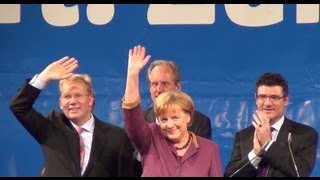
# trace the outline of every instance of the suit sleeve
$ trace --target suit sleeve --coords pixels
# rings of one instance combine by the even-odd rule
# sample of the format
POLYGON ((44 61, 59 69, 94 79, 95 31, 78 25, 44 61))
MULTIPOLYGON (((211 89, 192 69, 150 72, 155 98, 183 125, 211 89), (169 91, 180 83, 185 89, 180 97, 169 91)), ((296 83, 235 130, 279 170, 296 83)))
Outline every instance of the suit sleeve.
MULTIPOLYGON (((291 147, 294 159, 295 159, 298 171, 300 177, 307 177, 311 174, 315 164, 317 152, 318 137, 318 133, 315 129, 304 126, 297 126, 292 132, 292 140, 291 147)), ((272 163, 277 165, 277 171, 279 171, 286 176, 291 177, 297 177, 297 173, 296 173, 293 161, 289 150, 289 146, 287 140, 287 133, 282 137, 278 137, 276 142, 271 145, 268 151, 264 154, 264 158, 268 159, 272 163)))
POLYGON ((50 127, 48 119, 38 112, 33 108, 33 104, 34 104, 41 91, 41 90, 38 89, 32 86, 26 81, 24 85, 18 90, 18 92, 13 98, 10 103, 10 109, 14 115, 17 119, 28 132, 40 143, 42 142, 45 137, 44 137, 47 131, 48 132, 50 127))
POLYGON ((125 132, 123 130, 120 146, 118 158, 118 177, 138 177, 142 174, 141 173, 138 168, 139 162, 136 161, 134 155, 133 156, 134 150, 134 149, 133 145, 125 132))
POLYGON ((131 109, 127 109, 123 108, 124 114, 124 122, 125 130, 128 135, 128 136, 137 148, 139 152, 141 155, 147 152, 149 148, 151 143, 152 133, 148 123, 146 121, 141 110, 140 104, 138 104, 138 105, 131 109))
POLYGON ((297 165, 300 175, 300 177, 307 177, 311 174, 314 167, 317 156, 318 136, 318 132, 314 129, 310 130, 309 129, 305 139, 301 139, 301 143, 295 143, 296 148, 297 146, 300 147, 296 152, 296 154, 294 154, 297 165))
POLYGON ((241 150, 240 139, 238 131, 235 136, 234 145, 233 143, 233 148, 230 161, 228 163, 225 169, 224 176, 227 177, 231 176, 232 175, 234 177, 255 177, 256 175, 256 171, 254 167, 250 164, 248 164, 240 171, 236 173, 235 172, 244 165, 249 162, 249 160, 247 154, 241 150))

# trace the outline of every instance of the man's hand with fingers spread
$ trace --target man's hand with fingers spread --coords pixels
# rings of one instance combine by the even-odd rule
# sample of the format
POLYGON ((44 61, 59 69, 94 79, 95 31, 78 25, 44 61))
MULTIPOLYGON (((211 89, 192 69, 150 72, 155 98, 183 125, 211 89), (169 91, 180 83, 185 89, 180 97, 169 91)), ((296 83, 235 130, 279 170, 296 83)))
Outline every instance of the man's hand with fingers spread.
POLYGON ((78 59, 77 61, 74 57, 70 58, 67 56, 64 57, 54 62, 49 65, 40 73, 38 77, 40 81, 46 84, 53 80, 59 80, 64 79, 72 75, 74 71, 78 68, 78 59))
POLYGON ((255 128, 255 135, 256 133, 255 139, 256 137, 259 143, 261 147, 262 146, 266 143, 270 141, 271 141, 272 138, 270 128, 270 118, 267 117, 264 113, 257 111, 253 114, 253 116, 254 122, 253 120, 252 124, 255 128))

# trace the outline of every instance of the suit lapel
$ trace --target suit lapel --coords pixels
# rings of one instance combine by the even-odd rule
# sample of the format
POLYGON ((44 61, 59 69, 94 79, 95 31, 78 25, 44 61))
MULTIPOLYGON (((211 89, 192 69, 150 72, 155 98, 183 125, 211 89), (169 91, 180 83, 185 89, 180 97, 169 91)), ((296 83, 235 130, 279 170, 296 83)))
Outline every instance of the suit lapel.
POLYGON ((91 149, 89 161, 86 169, 83 176, 86 176, 94 166, 95 162, 98 161, 100 154, 101 154, 105 143, 108 138, 105 137, 105 130, 102 125, 94 115, 94 121, 95 125, 93 133, 93 136, 91 149))
MULTIPOLYGON (((285 117, 284 123, 283 124, 280 129, 277 139, 280 143, 287 143, 288 137, 288 133, 291 132, 292 128, 292 126, 290 120, 285 117)), ((274 166, 269 166, 267 177, 271 177, 275 170, 274 166)), ((279 152, 284 151, 281 149, 279 149, 279 152)), ((287 146, 283 146, 281 147, 285 147, 287 146)))
POLYGON ((64 145, 69 147, 68 148, 68 157, 70 157, 70 161, 68 160, 64 160, 60 162, 66 163, 65 164, 65 166, 68 171, 75 176, 79 176, 81 174, 80 169, 80 159, 75 155, 80 154, 78 150, 79 146, 77 142, 77 137, 78 135, 76 131, 73 127, 70 122, 67 118, 63 113, 52 111, 49 115, 49 119, 54 119, 63 132, 62 133, 65 139, 61 140, 67 143, 64 145))

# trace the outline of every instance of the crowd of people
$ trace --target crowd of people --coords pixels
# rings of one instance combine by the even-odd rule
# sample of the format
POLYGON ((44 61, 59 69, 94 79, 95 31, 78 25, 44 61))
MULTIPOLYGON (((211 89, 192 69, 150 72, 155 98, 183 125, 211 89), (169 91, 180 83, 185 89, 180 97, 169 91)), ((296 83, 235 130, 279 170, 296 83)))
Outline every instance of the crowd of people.
POLYGON ((226 168, 222 168, 219 143, 212 139, 211 121, 209 117, 196 109, 192 97, 182 90, 181 86, 180 71, 175 61, 167 60, 153 60, 147 69, 147 76, 150 94, 153 104, 149 109, 142 109, 139 85, 141 72, 151 60, 151 55, 148 55, 145 47, 138 45, 129 49, 126 82, 122 103, 124 127, 122 128, 102 120, 94 114, 95 96, 91 78, 88 74, 80 74, 76 73, 80 62, 75 58, 66 56, 50 64, 38 74, 26 80, 12 99, 10 105, 11 111, 19 122, 41 146, 44 158, 43 166, 39 171, 39 175, 45 177, 67 176, 73 177, 189 177, 308 177, 312 173, 317 157, 318 135, 317 130, 309 126, 290 119, 286 116, 285 111, 290 99, 288 82, 281 74, 274 72, 266 72, 257 78, 255 94, 256 111, 252 115, 252 125, 241 130, 235 134, 232 152, 226 168), (60 110, 52 110, 45 116, 32 107, 42 91, 51 81, 59 81, 59 104, 60 110))

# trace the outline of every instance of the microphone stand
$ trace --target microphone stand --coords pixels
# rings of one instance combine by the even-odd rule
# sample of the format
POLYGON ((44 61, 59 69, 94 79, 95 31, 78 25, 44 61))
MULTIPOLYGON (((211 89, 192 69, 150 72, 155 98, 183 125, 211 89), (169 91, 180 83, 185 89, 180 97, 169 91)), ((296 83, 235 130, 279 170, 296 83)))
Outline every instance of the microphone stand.
POLYGON ((243 165, 232 174, 228 177, 232 177, 236 174, 241 170, 244 168, 253 161, 257 158, 261 156, 265 151, 265 149, 269 143, 270 142, 265 143, 261 148, 261 149, 260 153, 253 158, 243 165))
POLYGON ((293 162, 295 170, 297 177, 300 177, 299 173, 295 160, 292 152, 291 145, 292 139, 291 132, 289 132, 288 137, 288 145, 290 153, 291 158, 293 162))
POLYGON ((228 177, 232 177, 245 167, 253 161, 258 157, 260 156, 256 155, 252 160, 250 160, 238 169, 232 174, 228 177))

